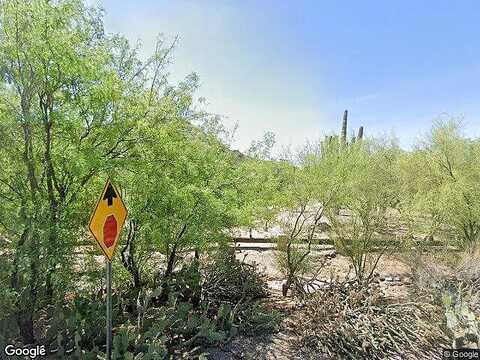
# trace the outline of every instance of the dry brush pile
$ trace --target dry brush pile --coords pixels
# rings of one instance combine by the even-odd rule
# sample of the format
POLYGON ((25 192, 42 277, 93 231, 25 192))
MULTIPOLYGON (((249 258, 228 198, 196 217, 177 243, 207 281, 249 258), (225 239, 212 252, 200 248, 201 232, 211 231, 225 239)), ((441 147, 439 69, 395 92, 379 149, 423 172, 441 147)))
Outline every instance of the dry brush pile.
POLYGON ((441 357, 441 347, 448 347, 449 341, 439 326, 442 314, 434 306, 424 303, 413 303, 393 304, 387 302, 380 288, 376 284, 366 285, 360 285, 355 282, 337 282, 328 288, 311 296, 306 303, 304 309, 300 312, 295 331, 299 336, 299 344, 306 358, 321 358, 321 353, 327 358, 364 359, 406 359, 434 359, 441 357))
POLYGON ((280 320, 280 314, 276 311, 267 310, 261 303, 261 299, 268 297, 268 292, 266 282, 263 274, 258 272, 258 267, 236 259, 234 249, 229 248, 217 252, 205 265, 202 286, 202 301, 207 304, 212 308, 217 308, 220 306, 227 306, 230 310, 230 317, 235 334, 237 330, 246 335, 259 335, 272 332, 276 329, 280 320))

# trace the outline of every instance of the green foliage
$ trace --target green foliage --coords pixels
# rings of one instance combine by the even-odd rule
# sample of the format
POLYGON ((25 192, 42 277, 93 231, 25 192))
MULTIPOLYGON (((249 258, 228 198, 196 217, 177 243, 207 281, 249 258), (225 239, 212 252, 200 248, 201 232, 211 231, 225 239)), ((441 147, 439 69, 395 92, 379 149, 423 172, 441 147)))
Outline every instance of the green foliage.
POLYGON ((130 212, 130 221, 136 221, 136 228, 131 241, 135 243, 135 260, 143 278, 148 276, 147 262, 153 251, 158 251, 175 262, 177 254, 187 249, 203 250, 213 243, 225 241, 224 230, 237 224, 237 213, 239 193, 236 189, 237 179, 235 169, 235 158, 227 150, 223 144, 213 137, 203 133, 189 123, 183 120, 173 120, 165 123, 154 120, 149 123, 145 121, 138 130, 139 142, 136 149, 135 170, 124 174, 122 182, 129 191, 125 193, 131 203, 130 212))
POLYGON ((217 117, 194 110, 193 92, 198 88, 198 78, 194 73, 176 85, 169 84, 164 67, 175 44, 167 44, 160 39, 153 55, 145 61, 139 60, 137 48, 132 48, 124 37, 104 33, 102 12, 80 0, 36 1, 3 1, 0 7, 0 66, 2 73, 0 111, 0 199, 0 240, 7 239, 2 254, 2 307, 8 310, 1 323, 17 322, 9 336, 16 337, 19 330, 24 343, 34 342, 35 314, 52 304, 64 302, 66 297, 100 290, 103 276, 88 249, 83 248, 81 257, 75 253, 87 240, 86 226, 95 198, 108 175, 116 182, 130 211, 126 237, 120 248, 125 272, 117 271, 114 282, 123 284, 131 282, 137 294, 143 286, 152 286, 159 266, 152 266, 162 255, 166 265, 166 276, 173 272, 183 252, 192 249, 203 250, 216 243, 226 241, 225 231, 237 225, 244 216, 243 180, 239 170, 239 160, 220 139, 223 129, 217 117))
POLYGON ((70 350, 75 348, 75 344, 79 348, 90 349, 96 346, 101 346, 105 338, 105 309, 103 301, 99 299, 96 302, 94 298, 76 297, 72 303, 49 308, 47 314, 48 323, 45 326, 45 333, 41 335, 49 345, 51 350, 57 347, 70 350))
POLYGON ((257 336, 261 335, 270 334, 278 330, 280 322, 282 317, 280 312, 275 309, 267 309, 259 303, 255 303, 254 305, 250 307, 242 314, 243 318, 240 324, 239 329, 241 333, 251 336, 257 336))
POLYGON ((480 154, 480 144, 478 140, 471 140, 462 135, 459 121, 452 119, 447 121, 439 121, 435 122, 430 135, 413 153, 407 155, 403 161, 401 170, 405 191, 405 207, 409 209, 413 217, 422 218, 426 217, 429 228, 422 230, 433 235, 446 234, 445 238, 450 244, 454 243, 452 237, 456 238, 456 244, 464 248, 471 248, 475 246, 480 236, 480 193, 478 189, 478 184, 480 180, 479 164, 480 154))
POLYGON ((52 2, 38 0, 34 1, 3 1, 0 8, 0 58, 2 75, 0 113, 0 164, 4 170, 0 176, 0 234, 9 240, 7 248, 10 264, 9 285, 17 294, 15 309, 22 338, 27 343, 34 341, 32 317, 47 304, 64 299, 66 293, 75 289, 79 277, 73 266, 75 262, 74 250, 85 238, 85 229, 95 192, 86 190, 99 189, 107 174, 114 176, 129 157, 136 140, 131 136, 135 125, 156 102, 146 102, 153 94, 149 89, 158 90, 158 86, 148 81, 148 73, 152 67, 140 63, 124 38, 104 34, 101 11, 89 7, 79 0, 52 2))
POLYGON ((293 283, 302 294, 305 275, 312 270, 319 270, 322 264, 311 270, 309 264, 311 255, 312 245, 318 240, 318 234, 325 219, 326 212, 338 201, 339 192, 343 185, 349 170, 341 147, 335 142, 330 142, 326 144, 310 144, 297 153, 293 154, 284 154, 289 163, 279 175, 283 186, 276 199, 280 212, 277 216, 286 236, 278 239, 278 247, 280 251, 277 261, 280 268, 287 278, 283 291, 285 296, 293 283))
POLYGON ((338 251, 350 258, 354 269, 356 278, 362 282, 371 280, 379 260, 385 251, 398 246, 399 238, 394 235, 399 225, 399 214, 395 209, 399 202, 398 196, 399 184, 397 177, 397 172, 399 151, 395 144, 387 144, 363 141, 347 148, 340 156, 340 161, 345 163, 344 167, 349 170, 337 195, 328 211, 328 215, 331 225, 331 233, 338 251), (340 209, 346 213, 340 214, 340 209))
MULTIPOLYGON (((253 336, 274 331, 280 321, 278 312, 265 310, 260 301, 268 294, 264 279, 252 265, 236 260, 233 249, 225 249, 232 232, 240 227, 279 222, 287 234, 279 240, 279 264, 287 279, 287 288, 294 283, 301 287, 305 277, 318 270, 318 263, 311 262, 311 251, 327 215, 332 235, 340 252, 350 257, 359 280, 369 280, 381 255, 387 248, 401 216, 417 226, 421 222, 431 235, 442 232, 447 240, 452 233, 463 247, 473 247, 480 237, 480 141, 464 138, 455 122, 436 123, 426 143, 410 152, 401 152, 395 144, 369 140, 346 144, 346 120, 341 142, 336 138, 275 160, 271 152, 276 139, 271 132, 252 144, 246 156, 229 148, 232 134, 223 126, 221 117, 197 110, 195 96, 200 78, 193 73, 177 84, 169 83, 166 67, 177 40, 170 44, 159 38, 154 53, 144 61, 140 59, 138 47, 132 48, 124 37, 104 32, 102 11, 81 0, 7 0, 0 3, 0 284, 0 343, 13 342, 23 344, 44 341, 59 357, 96 358, 104 350, 104 273, 89 247, 86 228, 91 209, 107 176, 117 183, 130 212, 114 264, 114 357, 118 359, 154 359, 183 356, 193 358, 202 356, 200 347, 227 341, 239 332, 253 336)), ((455 312, 448 311, 449 322, 453 324, 455 312)))
POLYGON ((275 137, 274 133, 270 132, 266 132, 264 135, 262 140, 258 141, 253 141, 250 146, 247 152, 247 155, 253 158, 263 160, 271 160, 272 156, 271 157, 271 152, 272 148, 275 143, 275 137))
POLYGON ((279 237, 277 240, 277 253, 275 259, 278 266, 283 275, 287 278, 289 276, 291 265, 296 264, 296 266, 293 276, 305 276, 314 270, 313 258, 309 257, 304 257, 305 247, 301 247, 303 241, 295 239, 292 240, 286 237, 279 237), (289 244, 291 248, 288 248, 289 244))

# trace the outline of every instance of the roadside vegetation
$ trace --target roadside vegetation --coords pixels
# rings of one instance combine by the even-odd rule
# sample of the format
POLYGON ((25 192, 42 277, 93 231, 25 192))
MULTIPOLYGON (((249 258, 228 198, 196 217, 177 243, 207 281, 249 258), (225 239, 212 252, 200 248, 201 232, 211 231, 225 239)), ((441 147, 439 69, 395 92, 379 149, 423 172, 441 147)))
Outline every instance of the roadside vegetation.
POLYGON ((347 113, 341 134, 329 136, 298 151, 289 151, 277 159, 270 153, 275 137, 268 132, 244 154, 230 148, 233 132, 223 126, 220 116, 205 112, 197 98, 199 78, 192 73, 179 83, 170 83, 167 70, 178 42, 159 39, 152 55, 144 60, 125 38, 105 32, 101 11, 79 0, 45 1, 4 1, 0 4, 0 325, 0 346, 10 343, 19 345, 42 344, 56 358, 96 359, 105 353, 104 266, 86 229, 96 198, 108 176, 117 185, 130 212, 113 264, 113 354, 116 359, 206 358, 210 347, 226 344, 236 337, 270 336, 281 328, 284 314, 267 305, 270 292, 265 277, 256 266, 236 257, 232 234, 239 228, 280 226, 284 233, 277 238, 277 264, 284 277, 282 295, 302 306, 293 318, 297 320, 295 348, 301 353, 334 357, 380 359, 388 357, 439 358, 441 346, 479 347, 479 284, 480 194, 480 141, 464 135, 459 119, 444 118, 434 123, 430 134, 412 150, 402 150, 394 139, 365 137, 363 128, 347 140, 347 113), (400 255, 413 270, 414 288, 408 300, 398 304, 385 296, 378 284, 377 267, 383 256, 392 254, 400 255), (325 259, 314 256, 314 246, 321 244, 320 233, 327 233, 338 254, 349 258, 352 271, 341 278, 330 278, 324 287, 310 291, 327 265, 325 259))

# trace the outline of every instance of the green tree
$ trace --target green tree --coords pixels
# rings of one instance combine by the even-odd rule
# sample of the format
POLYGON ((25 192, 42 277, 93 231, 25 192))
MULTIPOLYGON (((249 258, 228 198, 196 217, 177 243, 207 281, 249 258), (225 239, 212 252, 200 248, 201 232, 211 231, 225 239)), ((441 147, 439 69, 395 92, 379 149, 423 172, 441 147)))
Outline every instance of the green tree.
MULTIPOLYGON (((280 211, 280 221, 286 235, 279 239, 279 251, 278 262, 286 277, 286 281, 283 288, 284 297, 293 284, 302 293, 306 274, 313 271, 310 265, 310 260, 313 243, 318 242, 318 237, 328 209, 336 203, 338 195, 348 173, 348 169, 343 158, 342 148, 335 141, 326 144, 320 144, 307 145, 298 153, 285 156, 289 161, 289 165, 282 174, 282 189, 277 194, 277 207, 280 211)), ((316 266, 318 271, 321 266, 316 266)))
POLYGON ((427 218, 431 228, 430 234, 438 234, 441 229, 445 230, 445 224, 456 238, 459 245, 463 248, 470 248, 476 245, 480 237, 480 192, 478 185, 480 178, 480 141, 466 138, 461 132, 461 126, 458 120, 453 119, 445 121, 436 121, 429 136, 417 149, 404 160, 401 174, 410 199, 407 203, 410 208, 413 216, 420 219, 427 218))
POLYGON ((237 224, 239 198, 237 170, 236 165, 239 161, 215 136, 207 134, 184 119, 180 118, 166 122, 152 120, 151 124, 144 123, 138 130, 139 140, 135 150, 137 155, 122 183, 128 188, 127 195, 131 205, 129 225, 129 234, 124 252, 124 265, 131 261, 132 267, 126 266, 132 274, 135 287, 141 287, 142 267, 145 280, 151 279, 154 272, 148 270, 147 264, 154 253, 159 251, 166 259, 162 279, 168 281, 172 274, 179 259, 190 251, 201 251, 227 239, 226 230, 237 224))
MULTIPOLYGON (((137 296, 145 285, 151 285, 161 268, 161 297, 166 297, 176 266, 194 250, 197 259, 200 252, 229 239, 229 230, 253 219, 252 203, 263 196, 256 177, 264 163, 259 159, 250 159, 230 150, 226 142, 230 134, 223 128, 220 117, 197 110, 193 96, 198 87, 198 77, 193 73, 177 85, 170 84, 165 69, 177 40, 169 44, 159 39, 153 55, 145 61, 139 61, 138 48, 132 48, 124 37, 106 33, 103 28, 102 12, 80 0, 7 0, 0 3, 0 164, 0 239, 1 243, 0 278, 2 285, 0 305, 5 311, 0 314, 1 341, 21 340, 24 344, 36 342, 35 323, 53 305, 75 312, 86 298, 81 289, 85 283, 86 263, 95 261, 88 250, 78 251, 91 238, 86 230, 92 206, 107 176, 113 179, 129 209, 129 219, 120 246, 121 262, 126 271, 115 273, 131 279, 133 291, 137 296), (75 305, 66 300, 73 296, 75 305)), ((274 138, 267 137, 267 147, 257 153, 263 155, 274 138)), ((198 277, 198 260, 190 263, 197 267, 194 279, 198 277)), ((76 333, 75 342, 82 341, 76 333)))
POLYGON ((172 108, 184 100, 182 88, 170 87, 167 96, 159 90, 166 86, 161 70, 171 48, 160 43, 153 57, 146 62, 139 62, 135 49, 131 49, 124 38, 104 33, 101 11, 87 6, 80 0, 68 0, 57 2, 37 0, 33 1, 2 1, 0 8, 0 68, 2 73, 0 109, 0 162, 2 169, 0 176, 0 234, 8 240, 6 251, 10 257, 5 266, 9 279, 3 288, 14 294, 15 322, 25 343, 34 342, 33 324, 35 312, 46 304, 56 301, 62 302, 65 293, 74 290, 78 275, 74 270, 74 248, 85 240, 85 227, 95 192, 85 189, 99 189, 106 176, 115 176, 133 154, 132 150, 137 141, 134 135, 140 121, 151 113, 168 118, 172 108))
POLYGON ((372 278, 381 256, 389 249, 395 246, 398 239, 393 236, 399 225, 399 215, 395 208, 399 204, 398 192, 399 186, 398 175, 398 164, 399 148, 393 143, 387 143, 370 140, 364 140, 342 150, 340 157, 347 174, 341 184, 338 194, 333 204, 328 210, 328 217, 331 224, 331 235, 339 252, 350 258, 357 281, 368 283, 372 278), (343 214, 339 214, 339 210, 343 210, 343 214))

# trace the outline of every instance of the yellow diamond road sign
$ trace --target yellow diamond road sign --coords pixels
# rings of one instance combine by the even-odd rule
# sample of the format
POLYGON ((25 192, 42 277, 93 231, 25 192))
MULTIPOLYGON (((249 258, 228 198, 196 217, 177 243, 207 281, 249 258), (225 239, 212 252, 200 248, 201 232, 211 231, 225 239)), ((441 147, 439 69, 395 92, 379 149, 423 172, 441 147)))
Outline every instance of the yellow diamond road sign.
POLYGON ((91 217, 89 225, 89 229, 95 239, 106 257, 110 260, 112 259, 118 242, 119 237, 127 216, 127 210, 119 193, 113 184, 108 179, 106 184, 98 201, 95 209, 91 217))

